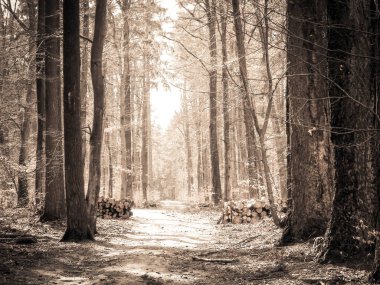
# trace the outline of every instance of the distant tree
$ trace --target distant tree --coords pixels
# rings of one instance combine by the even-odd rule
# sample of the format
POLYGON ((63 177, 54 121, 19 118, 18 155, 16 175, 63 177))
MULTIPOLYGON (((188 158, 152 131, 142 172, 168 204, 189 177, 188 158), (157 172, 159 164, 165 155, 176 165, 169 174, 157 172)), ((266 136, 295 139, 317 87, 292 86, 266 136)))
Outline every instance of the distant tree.
POLYGON ((46 99, 45 103, 46 111, 46 188, 44 212, 42 220, 53 220, 65 218, 65 190, 63 156, 63 146, 62 139, 63 137, 61 112, 62 108, 61 85, 61 76, 60 36, 60 0, 45 1, 45 22, 46 40, 45 69, 46 99))
POLYGON ((97 0, 96 3, 95 22, 94 37, 91 52, 91 74, 94 93, 94 114, 92 130, 90 140, 90 152, 89 175, 89 180, 86 201, 87 199, 87 211, 89 219, 89 228, 92 235, 96 234, 96 211, 97 201, 99 197, 101 178, 101 155, 103 139, 104 127, 105 92, 105 87, 103 69, 103 51, 107 28, 107 0, 97 0))
POLYGON ((45 168, 45 154, 46 116, 46 109, 45 105, 46 95, 45 72, 45 4, 45 0, 38 0, 38 4, 37 9, 38 13, 37 26, 37 37, 36 42, 37 46, 36 55, 36 78, 37 112, 37 136, 36 159, 36 177, 35 182, 36 194, 36 204, 38 208, 41 206, 42 196, 45 191, 45 181, 46 177, 45 168))
POLYGON ((231 199, 231 190, 230 173, 231 169, 230 140, 230 117, 229 112, 230 107, 229 92, 230 92, 229 87, 228 61, 227 38, 227 27, 229 2, 220 1, 219 5, 221 32, 222 56, 222 60, 223 64, 222 69, 223 99, 223 113, 224 153, 224 196, 224 201, 227 201, 231 199))
POLYGON ((218 144, 217 123, 217 46, 216 23, 217 19, 216 8, 216 0, 204 0, 207 17, 207 24, 209 32, 209 49, 211 65, 209 72, 209 93, 210 115, 210 147, 211 163, 212 185, 212 200, 214 204, 218 204, 222 198, 222 191, 221 186, 218 144))
POLYGON ((130 39, 130 12, 131 0, 123 0, 121 7, 123 15, 123 78, 122 82, 124 93, 122 96, 121 105, 121 122, 125 144, 125 150, 123 151, 126 169, 123 169, 122 176, 121 194, 122 198, 133 196, 132 189, 133 180, 132 169, 132 116, 133 104, 131 90, 131 79, 130 56, 131 52, 130 39))
MULTIPOLYGON (((27 205, 29 201, 28 184, 28 177, 27 173, 28 161, 30 157, 29 150, 29 140, 32 129, 32 125, 33 115, 32 108, 34 96, 34 79, 35 73, 34 66, 32 63, 32 67, 29 67, 28 72, 28 81, 26 91, 26 97, 23 116, 21 123, 20 135, 21 139, 20 143, 19 162, 19 167, 20 169, 18 177, 18 206, 23 207, 27 205)), ((25 60, 35 63, 35 55, 36 47, 34 38, 34 34, 36 21, 36 13, 34 4, 32 0, 28 0, 26 3, 27 7, 28 29, 29 33, 28 40, 28 58, 25 60)))
MULTIPOLYGON (((275 204, 271 176, 265 141, 265 139, 268 127, 269 119, 272 107, 274 94, 271 86, 272 84, 270 79, 268 83, 269 88, 268 95, 268 104, 264 114, 264 121, 261 128, 260 126, 254 103, 251 102, 246 59, 246 55, 243 29, 241 20, 240 1, 238 0, 233 0, 232 2, 236 40, 236 44, 238 52, 240 77, 242 84, 242 98, 245 111, 249 116, 250 121, 253 121, 254 125, 254 129, 245 130, 251 132, 253 137, 253 132, 255 131, 259 134, 260 152, 263 165, 269 203, 272 214, 273 220, 276 225, 280 225, 280 222, 275 204)), ((268 22, 267 0, 265 0, 264 11, 264 21, 268 22)), ((268 38, 268 29, 265 36, 268 38)), ((266 49, 268 48, 268 44, 266 44, 266 49)))

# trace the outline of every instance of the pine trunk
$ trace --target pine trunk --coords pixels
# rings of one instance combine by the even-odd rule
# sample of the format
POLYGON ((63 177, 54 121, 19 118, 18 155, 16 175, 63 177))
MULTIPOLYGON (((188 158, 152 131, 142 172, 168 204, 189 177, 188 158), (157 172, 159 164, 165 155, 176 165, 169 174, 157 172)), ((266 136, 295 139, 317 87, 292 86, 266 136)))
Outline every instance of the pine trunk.
POLYGON ((43 220, 53 220, 65 218, 65 183, 64 179, 63 148, 62 112, 61 83, 60 75, 61 68, 60 65, 61 58, 60 53, 60 39, 59 35, 60 29, 60 0, 45 1, 45 9, 46 15, 45 19, 46 39, 45 71, 46 81, 46 177, 46 189, 44 213, 42 217, 43 220))
POLYGON ((37 138, 36 161, 35 193, 35 200, 37 209, 41 209, 42 196, 45 191, 45 165, 46 161, 45 156, 45 136, 46 126, 45 121, 46 117, 45 102, 46 98, 45 71, 45 64, 44 60, 45 56, 45 0, 38 0, 37 38, 36 63, 36 84, 37 106, 37 138))
POLYGON ((288 37, 288 86, 290 127, 289 148, 292 155, 288 166, 291 170, 290 184, 291 192, 290 198, 292 202, 288 219, 288 224, 283 237, 284 242, 306 239, 315 236, 322 235, 326 229, 330 213, 333 189, 333 159, 330 124, 330 106, 328 90, 326 57, 327 53, 327 41, 324 36, 327 31, 325 20, 326 16, 326 1, 308 2, 302 0, 288 4, 288 26, 290 33, 288 37))
POLYGON ((219 8, 221 16, 221 32, 222 54, 223 65, 222 70, 223 97, 223 119, 224 123, 223 127, 224 135, 224 162, 225 166, 224 179, 224 201, 227 201, 231 199, 231 188, 230 173, 231 169, 230 146, 230 119, 229 110, 230 106, 229 101, 229 77, 227 67, 228 61, 227 38, 227 11, 229 6, 227 3, 226 8, 224 3, 220 1, 219 8))
POLYGON ((376 218, 373 214, 377 209, 377 199, 376 170, 372 145, 374 122, 373 106, 375 101, 375 91, 371 90, 371 60, 376 60, 371 57, 371 34, 362 32, 370 30, 371 20, 367 14, 370 9, 371 3, 363 0, 358 6, 356 1, 347 0, 345 1, 329 1, 327 7, 329 19, 332 25, 328 33, 328 40, 329 78, 335 83, 330 85, 330 92, 332 111, 332 141, 335 147, 335 195, 333 201, 331 218, 326 234, 325 242, 320 257, 320 261, 339 261, 356 254, 368 253, 370 240, 369 235, 375 228, 376 218))
POLYGON ((222 197, 221 181, 220 177, 219 160, 218 141, 217 126, 217 50, 216 27, 216 0, 205 0, 207 14, 209 34, 209 47, 211 62, 211 68, 209 72, 209 83, 210 123, 210 149, 211 163, 212 185, 212 200, 215 205, 219 204, 222 197))
POLYGON ((123 35, 124 39, 123 44, 124 61, 123 76, 123 88, 124 92, 121 104, 122 108, 121 122, 124 136, 125 149, 122 153, 126 156, 122 159, 125 159, 125 168, 122 173, 121 198, 124 199, 128 197, 132 198, 133 193, 132 190, 133 179, 132 170, 132 102, 131 85, 130 62, 130 36, 129 17, 130 1, 123 1, 122 11, 124 20, 123 35))
POLYGON ((67 229, 61 241, 80 241, 93 238, 91 234, 88 230, 88 217, 86 213, 86 209, 84 189, 84 181, 82 159, 81 107, 80 80, 80 55, 79 32, 79 1, 73 0, 65 0, 63 8, 63 23, 64 31, 63 35, 64 75, 64 117, 65 135, 64 139, 65 149, 65 180, 67 192, 66 194, 67 216, 67 229))
POLYGON ((87 203, 87 211, 89 222, 89 228, 92 235, 96 234, 96 207, 100 192, 101 174, 101 155, 103 139, 104 127, 105 90, 103 67, 103 51, 107 28, 107 0, 97 0, 96 4, 95 23, 94 38, 91 50, 91 74, 94 93, 94 114, 92 130, 90 138, 90 150, 89 173, 89 177, 88 190, 86 199, 87 203))
POLYGON ((148 178, 149 172, 149 164, 148 166, 149 160, 149 143, 148 138, 149 134, 148 127, 148 123, 149 99, 149 83, 147 79, 148 65, 146 56, 144 53, 144 71, 145 73, 143 79, 143 91, 142 114, 142 122, 141 135, 142 139, 141 160, 141 164, 142 168, 141 179, 142 183, 143 199, 145 200, 149 199, 147 194, 148 190, 149 176, 148 178))
MULTIPOLYGON (((81 84, 80 88, 81 96, 81 114, 82 136, 82 152, 83 154, 82 159, 82 163, 84 170, 84 181, 86 181, 87 175, 87 166, 86 168, 87 162, 87 135, 89 131, 87 124, 87 93, 88 85, 87 80, 88 82, 89 56, 89 42, 86 40, 84 40, 84 44, 82 56, 81 67, 81 84)), ((83 25, 82 32, 84 37, 89 38, 89 20, 90 16, 89 5, 89 0, 82 1, 83 17, 83 25)))

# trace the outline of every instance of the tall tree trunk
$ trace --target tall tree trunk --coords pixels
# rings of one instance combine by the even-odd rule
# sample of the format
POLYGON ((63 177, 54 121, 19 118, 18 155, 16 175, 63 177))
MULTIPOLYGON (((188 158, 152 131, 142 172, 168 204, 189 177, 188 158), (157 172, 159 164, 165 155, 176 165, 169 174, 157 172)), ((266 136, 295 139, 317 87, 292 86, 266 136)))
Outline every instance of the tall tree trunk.
MULTIPOLYGON (((186 155, 187 177, 187 194, 188 198, 191 198, 191 194, 193 183, 193 168, 192 155, 192 151, 190 133, 190 122, 188 107, 188 101, 186 93, 184 93, 183 96, 182 100, 184 117, 185 123, 185 135, 186 155)), ((184 89, 186 90, 186 84, 184 89)))
POLYGON ((339 261, 355 254, 368 253, 368 233, 375 230, 376 217, 372 214, 379 208, 376 202, 376 173, 371 144, 373 137, 374 121, 373 106, 376 94, 371 94, 371 59, 371 34, 366 31, 370 31, 371 19, 368 15, 371 5, 370 1, 360 1, 360 5, 355 1, 350 0, 342 1, 328 1, 327 8, 330 26, 328 34, 328 61, 329 79, 334 83, 329 85, 329 94, 331 98, 332 114, 332 141, 335 147, 334 151, 335 157, 335 195, 333 200, 331 217, 325 238, 325 242, 320 255, 320 261, 339 261))
POLYGON ((220 201, 222 197, 221 181, 220 177, 219 160, 218 142, 217 127, 217 50, 216 27, 216 0, 205 0, 207 14, 209 34, 209 47, 211 62, 211 69, 209 72, 210 82, 209 80, 210 100, 210 148, 211 162, 212 184, 212 199, 213 203, 217 205, 220 201))
POLYGON ((121 122, 123 131, 125 146, 125 151, 121 152, 125 155, 125 165, 126 169, 123 169, 122 176, 121 194, 122 198, 128 197, 132 197, 133 194, 132 189, 133 178, 132 171, 132 108, 131 87, 130 54, 130 37, 129 16, 130 2, 131 1, 127 0, 123 2, 122 10, 124 22, 123 31, 123 48, 124 58, 123 79, 122 81, 124 93, 121 100, 122 100, 121 104, 122 108, 121 113, 121 122))
MULTIPOLYGON (((241 19, 239 0, 232 0, 233 8, 234 22, 236 34, 236 41, 238 52, 240 74, 244 89, 243 90, 243 102, 247 111, 249 111, 250 119, 253 121, 255 130, 259 134, 259 138, 262 160, 264 168, 264 172, 267 189, 268 198, 272 214, 273 220, 276 225, 280 224, 274 200, 271 177, 265 142, 265 136, 272 104, 272 94, 269 94, 268 105, 265 115, 264 123, 262 128, 260 128, 255 108, 250 99, 249 94, 249 86, 245 54, 245 49, 241 19)), ((253 137, 254 129, 251 130, 252 135, 253 137)), ((266 18, 268 13, 264 13, 266 18)), ((267 1, 265 1, 266 5, 267 7, 267 1)))
POLYGON ((141 135, 142 139, 141 158, 141 162, 142 170, 141 177, 142 183, 143 199, 146 200, 148 199, 148 195, 147 195, 149 183, 149 144, 148 117, 149 107, 150 99, 149 101, 150 93, 149 95, 150 89, 150 84, 147 77, 149 63, 147 57, 144 51, 144 57, 143 62, 144 66, 143 71, 144 69, 143 82, 143 91, 142 114, 142 121, 141 135))
MULTIPOLYGON (((81 114, 82 136, 82 152, 83 154, 82 159, 82 163, 84 171, 84 181, 86 181, 87 175, 86 176, 87 170, 86 166, 87 160, 87 134, 89 131, 86 124, 87 118, 87 93, 88 85, 87 80, 88 82, 89 56, 89 44, 87 40, 85 40, 83 49, 81 67, 81 84, 80 88, 81 96, 81 114)), ((90 13, 89 4, 89 0, 82 1, 83 17, 83 25, 82 32, 84 37, 89 38, 89 23, 90 13)))
POLYGON ((42 196, 45 190, 45 162, 46 164, 45 153, 45 119, 46 115, 45 104, 46 97, 45 90, 46 87, 45 82, 45 65, 44 61, 45 55, 45 0, 38 0, 37 40, 36 43, 37 44, 36 57, 36 84, 37 106, 37 137, 36 160, 35 194, 35 202, 38 210, 41 208, 42 196))
POLYGON ((46 189, 44 213, 42 217, 43 220, 53 220, 65 218, 65 187, 64 176, 62 132, 62 100, 61 95, 60 62, 61 58, 60 53, 60 0, 50 0, 45 2, 45 9, 46 15, 45 19, 46 39, 45 73, 46 79, 46 174, 46 189))
POLYGON ((88 217, 86 210, 84 187, 84 180, 82 160, 82 154, 81 110, 80 75, 80 54, 79 31, 80 26, 79 5, 79 1, 73 0, 65 0, 63 7, 63 44, 64 68, 63 72, 64 76, 64 120, 65 134, 64 138, 65 152, 65 182, 67 191, 66 195, 67 217, 67 227, 64 235, 61 241, 80 241, 94 238, 88 230, 88 217))
POLYGON ((224 181, 224 201, 227 201, 231 199, 231 189, 230 172, 231 168, 230 161, 231 161, 230 154, 230 129, 229 106, 229 79, 227 63, 228 63, 227 37, 227 19, 228 3, 226 8, 225 4, 221 1, 219 5, 219 8, 221 16, 221 32, 222 54, 223 65, 222 70, 223 96, 223 114, 224 124, 223 128, 224 132, 224 162, 225 166, 224 181))
MULTIPOLYGON (((380 4, 379 1, 371 1, 371 14, 370 18, 372 19, 371 25, 372 41, 372 52, 371 77, 372 87, 371 91, 374 98, 374 112, 377 117, 375 120, 375 129, 378 130, 380 129, 380 62, 380 15, 378 8, 380 4)), ((373 154, 376 172, 375 174, 377 193, 377 205, 380 206, 380 134, 378 131, 373 140, 373 154)), ((369 277, 370 282, 380 282, 380 236, 377 236, 376 241, 376 248, 374 261, 374 265, 369 277)), ((378 206, 376 217, 376 231, 380 233, 380 211, 378 206)))
POLYGON ((201 121, 202 123, 201 114, 201 102, 199 98, 198 97, 195 103, 196 105, 193 110, 193 117, 195 122, 194 123, 196 126, 195 132, 196 132, 197 155, 197 189, 198 199, 201 192, 204 186, 203 175, 203 170, 202 143, 202 130, 201 121))
MULTIPOLYGON (((24 112, 21 124, 21 138, 20 145, 19 162, 18 189, 18 206, 23 207, 27 205, 29 201, 28 188, 28 176, 27 172, 28 154, 28 143, 31 131, 32 125, 32 107, 34 99, 33 84, 35 76, 35 70, 29 67, 28 74, 28 80, 26 93, 26 105, 24 108, 24 112)), ((36 50, 35 41, 32 35, 36 28, 36 13, 34 4, 32 0, 27 1, 28 10, 28 14, 29 28, 30 34, 28 38, 28 47, 29 61, 35 60, 34 56, 36 50)))
POLYGON ((326 57, 327 53, 327 39, 323 36, 327 33, 326 21, 326 1, 308 2, 302 0, 288 4, 288 26, 289 30, 288 43, 288 85, 290 130, 290 146, 291 158, 290 163, 291 173, 290 182, 291 194, 290 198, 292 202, 287 226, 283 236, 283 242, 305 239, 323 234, 326 230, 330 212, 333 189, 333 174, 332 163, 333 159, 330 123, 330 106, 328 90, 326 57))
POLYGON ((89 219, 89 224, 90 232, 94 235, 96 232, 96 209, 97 201, 99 196, 101 179, 101 154, 103 139, 104 128, 105 88, 103 70, 103 51, 107 28, 107 0, 97 0, 96 3, 95 26, 93 43, 91 51, 91 74, 94 93, 94 114, 92 130, 90 141, 90 148, 89 179, 87 197, 87 211, 89 219))

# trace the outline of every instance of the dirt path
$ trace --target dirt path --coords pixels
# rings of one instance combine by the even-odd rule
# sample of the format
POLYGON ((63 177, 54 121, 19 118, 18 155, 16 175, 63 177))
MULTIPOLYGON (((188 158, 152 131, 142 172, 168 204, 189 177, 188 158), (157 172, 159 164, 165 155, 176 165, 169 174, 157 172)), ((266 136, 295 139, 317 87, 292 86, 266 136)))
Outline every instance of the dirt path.
MULTIPOLYGON (((219 214, 210 210, 190 211, 185 204, 165 200, 161 209, 135 209, 133 218, 129 220, 99 220, 97 241, 93 243, 69 244, 58 242, 65 226, 53 224, 49 225, 37 223, 31 225, 29 231, 38 237, 38 244, 22 245, 0 243, 0 260, 4 266, 0 268, 0 284, 66 284, 70 285, 83 284, 202 284, 206 285, 220 284, 363 284, 367 271, 356 265, 347 266, 319 265, 312 261, 313 253, 311 244, 302 244, 281 248, 274 245, 280 234, 280 230, 276 229, 269 219, 255 225, 215 225, 219 214), (211 259, 236 259, 235 263, 218 263, 192 260, 195 256, 211 259)), ((28 225, 24 222, 24 230, 28 225)))

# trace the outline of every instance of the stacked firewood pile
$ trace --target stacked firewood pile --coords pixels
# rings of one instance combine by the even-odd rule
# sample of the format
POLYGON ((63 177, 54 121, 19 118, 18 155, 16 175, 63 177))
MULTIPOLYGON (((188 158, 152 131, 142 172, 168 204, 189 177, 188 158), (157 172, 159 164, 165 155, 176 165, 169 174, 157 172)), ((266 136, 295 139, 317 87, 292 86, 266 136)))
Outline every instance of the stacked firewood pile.
POLYGON ((221 217, 217 223, 224 224, 229 223, 236 224, 240 224, 255 223, 264 218, 270 215, 270 209, 269 204, 263 201, 253 200, 236 202, 233 201, 225 202, 223 213, 221 217))
POLYGON ((134 201, 130 199, 117 200, 110 198, 100 197, 98 200, 97 217, 100 217, 106 219, 119 218, 123 219, 127 219, 133 215, 132 209, 134 205, 134 201))

